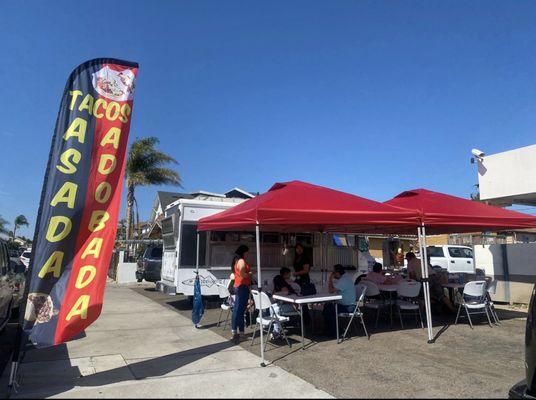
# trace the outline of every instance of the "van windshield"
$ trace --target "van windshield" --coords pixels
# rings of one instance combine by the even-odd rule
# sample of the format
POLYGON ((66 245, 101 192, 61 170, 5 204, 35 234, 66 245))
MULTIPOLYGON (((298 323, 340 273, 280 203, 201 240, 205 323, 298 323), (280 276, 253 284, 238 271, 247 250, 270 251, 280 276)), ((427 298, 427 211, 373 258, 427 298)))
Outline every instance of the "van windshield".
POLYGON ((162 255, 163 251, 162 247, 156 247, 152 249, 150 256, 152 258, 162 258, 162 255))

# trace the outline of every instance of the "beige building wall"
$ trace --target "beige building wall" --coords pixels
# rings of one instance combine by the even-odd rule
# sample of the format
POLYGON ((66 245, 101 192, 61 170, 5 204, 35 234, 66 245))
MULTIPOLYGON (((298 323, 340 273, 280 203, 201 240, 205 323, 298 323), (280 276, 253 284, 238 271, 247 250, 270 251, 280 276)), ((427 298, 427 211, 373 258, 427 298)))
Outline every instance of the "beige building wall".
POLYGON ((383 253, 382 244, 384 239, 382 238, 369 238, 369 251, 372 257, 377 258, 383 258, 383 253))
POLYGON ((449 243, 449 235, 447 234, 443 234, 439 235, 427 235, 426 238, 426 244, 430 246, 441 245, 448 245, 449 243))
MULTIPOLYGON (((369 237, 369 251, 372 257, 377 258, 383 258, 383 244, 384 240, 388 240, 387 238, 375 237, 369 237)), ((408 239, 399 239, 401 240, 404 253, 406 253, 412 249, 415 245, 412 240, 408 239)), ((414 252, 417 249, 413 248, 414 252)))

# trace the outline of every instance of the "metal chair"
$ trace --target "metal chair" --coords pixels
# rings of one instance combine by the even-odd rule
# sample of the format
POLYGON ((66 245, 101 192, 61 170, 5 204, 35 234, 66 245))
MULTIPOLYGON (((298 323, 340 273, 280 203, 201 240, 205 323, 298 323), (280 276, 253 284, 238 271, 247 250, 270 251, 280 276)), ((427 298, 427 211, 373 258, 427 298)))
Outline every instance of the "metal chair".
POLYGON ((217 325, 218 328, 222 320, 222 316, 225 311, 227 312, 224 322, 223 329, 225 329, 234 305, 234 296, 231 295, 227 287, 223 284, 217 283, 219 298, 224 300, 223 301, 220 306, 220 312, 219 319, 217 325))
POLYGON ((283 323, 288 322, 290 318, 279 315, 273 307, 270 299, 266 293, 255 290, 251 291, 255 306, 255 309, 259 311, 259 315, 256 320, 257 324, 253 333, 251 344, 253 346, 256 333, 258 328, 263 329, 263 333, 266 327, 266 345, 268 342, 269 336, 275 324, 279 324, 282 335, 289 347, 292 347, 283 329, 283 323), (263 313, 268 310, 270 312, 270 316, 263 316, 263 313))
POLYGON ((497 280, 494 279, 487 282, 486 297, 488 309, 490 313, 494 320, 495 324, 500 325, 500 321, 498 317, 497 313, 494 307, 494 304, 491 298, 491 295, 495 295, 496 294, 497 284, 497 280))
POLYGON ((487 296, 486 285, 486 281, 473 281, 465 284, 462 298, 458 310, 455 325, 457 324, 459 317, 464 317, 460 314, 462 307, 465 309, 471 329, 473 329, 473 326, 470 314, 485 314, 488 320, 489 326, 492 327, 491 320, 488 311, 486 296, 487 296))
POLYGON ((363 314, 360 309, 359 305, 364 303, 365 297, 367 290, 367 286, 362 284, 355 285, 356 293, 356 299, 357 299, 354 311, 352 312, 342 312, 338 313, 338 318, 350 318, 350 319, 340 341, 341 342, 345 340, 347 333, 353 322, 356 329, 358 328, 357 324, 356 317, 360 319, 362 325, 365 333, 368 339, 370 339, 363 317, 363 314))
POLYGON ((402 282, 397 285, 397 289, 398 297, 396 304, 400 320, 401 326, 403 328, 402 310, 405 315, 414 315, 415 317, 418 315, 420 319, 421 326, 424 330, 424 326, 420 306, 417 300, 421 289, 421 282, 412 281, 410 282, 402 282))
POLYGON ((377 327, 379 319, 380 313, 383 309, 387 308, 391 305, 390 301, 380 298, 381 293, 377 285, 373 282, 362 279, 359 283, 367 287, 366 296, 366 301, 364 305, 365 308, 368 309, 376 310, 376 314, 375 327, 377 327))

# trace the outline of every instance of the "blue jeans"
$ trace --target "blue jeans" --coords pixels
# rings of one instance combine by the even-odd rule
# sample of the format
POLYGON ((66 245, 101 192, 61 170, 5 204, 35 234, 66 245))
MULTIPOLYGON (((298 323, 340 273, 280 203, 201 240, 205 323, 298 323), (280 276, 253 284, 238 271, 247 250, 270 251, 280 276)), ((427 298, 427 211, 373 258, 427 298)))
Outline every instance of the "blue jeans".
MULTIPOLYGON (((325 330, 332 336, 336 336, 336 325, 335 304, 333 303, 326 303, 324 307, 323 313, 325 330)), ((355 310, 355 305, 345 305, 339 304, 337 309, 338 313, 353 313, 355 310)))
POLYGON ((238 331, 242 333, 245 331, 244 325, 244 316, 246 308, 248 303, 249 297, 249 287, 246 285, 241 285, 235 288, 235 299, 232 317, 231 323, 231 327, 234 332, 238 331))

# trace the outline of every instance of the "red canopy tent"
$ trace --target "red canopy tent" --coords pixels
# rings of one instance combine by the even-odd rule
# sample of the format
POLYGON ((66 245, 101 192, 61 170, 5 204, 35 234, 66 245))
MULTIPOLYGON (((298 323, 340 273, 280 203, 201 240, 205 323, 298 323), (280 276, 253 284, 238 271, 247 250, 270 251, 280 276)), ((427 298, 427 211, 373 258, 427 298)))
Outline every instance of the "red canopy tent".
POLYGON ((425 279, 424 286, 425 297, 428 296, 427 305, 427 319, 429 342, 433 342, 433 333, 431 325, 431 312, 429 306, 429 289, 427 281, 428 277, 428 268, 425 268, 424 261, 427 257, 426 234, 475 232, 490 231, 501 231, 515 229, 532 228, 536 227, 536 217, 529 215, 492 206, 479 202, 423 189, 417 189, 403 192, 384 204, 410 209, 419 212, 421 224, 418 230, 422 255, 421 260, 423 275, 425 279))
POLYGON ((536 216, 516 212, 478 202, 424 189, 417 189, 403 192, 385 203, 390 205, 418 211, 422 223, 428 233, 455 233, 510 230, 536 227, 536 216))
POLYGON ((282 231, 355 232, 396 232, 410 229, 414 232, 419 224, 418 213, 413 210, 403 209, 335 190, 299 181, 284 182, 274 184, 269 191, 220 213, 200 219, 198 223, 198 231, 217 230, 250 230, 259 225, 264 229, 282 231))
MULTIPOLYGON (((403 209, 331 189, 299 181, 293 181, 282 183, 277 183, 267 192, 215 215, 203 218, 198 221, 198 231, 221 230, 256 230, 257 279, 261 291, 260 229, 275 231, 314 232, 351 232, 355 233, 392 232, 411 229, 416 230, 420 222, 417 211, 403 209)), ((261 328, 261 365, 264 365, 264 348, 261 328)))

